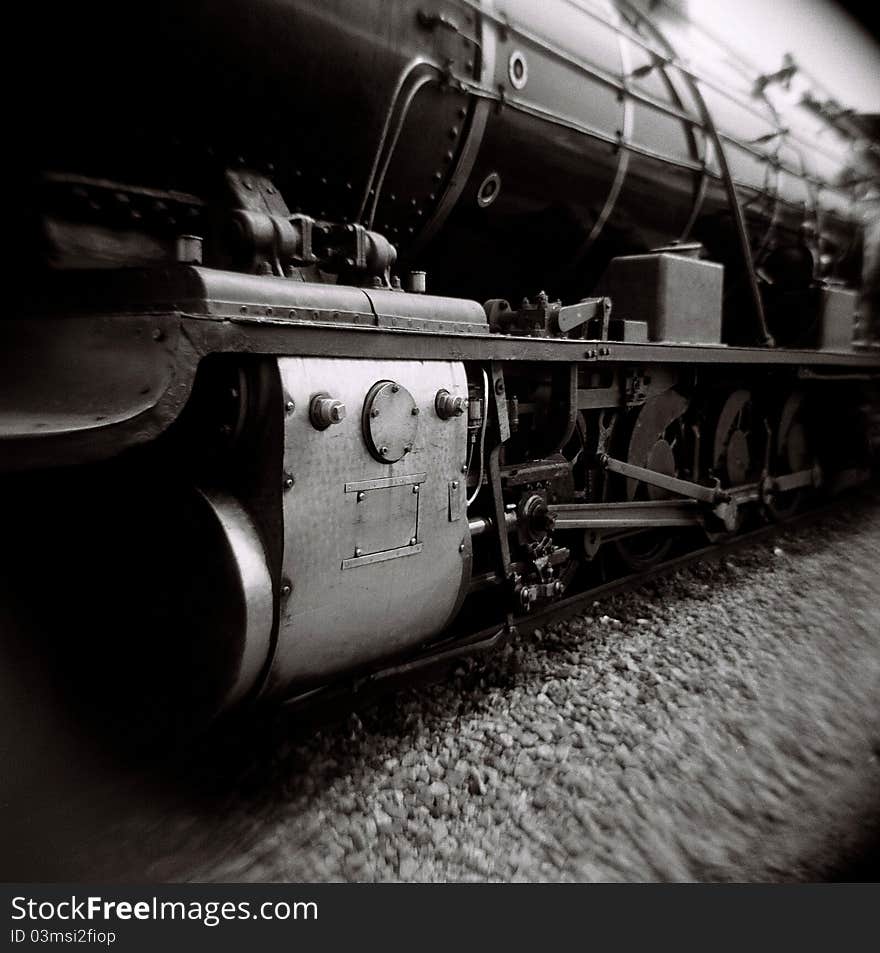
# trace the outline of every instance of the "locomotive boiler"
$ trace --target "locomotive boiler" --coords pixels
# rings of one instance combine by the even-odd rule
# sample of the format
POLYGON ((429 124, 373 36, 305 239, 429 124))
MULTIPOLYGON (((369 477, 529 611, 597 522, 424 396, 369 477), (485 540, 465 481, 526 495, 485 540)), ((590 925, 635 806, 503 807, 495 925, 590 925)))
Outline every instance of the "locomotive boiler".
POLYGON ((865 246, 865 221, 876 219, 877 143, 867 122, 799 82, 795 59, 762 76, 707 39, 676 6, 637 0, 370 0, 189 2, 79 5, 22 13, 17 36, 38 48, 49 98, 13 106, 20 150, 12 217, 17 238, 12 314, 3 321, 8 368, 0 388, 0 439, 8 527, 6 611, 30 621, 62 658, 100 660, 100 692, 153 693, 160 709, 206 719, 245 700, 314 693, 341 676, 374 678, 501 642, 534 607, 577 597, 608 559, 635 570, 661 560, 680 533, 725 537, 756 518, 787 516, 813 497, 864 480, 869 462, 863 411, 880 368, 872 339, 873 245, 865 246))

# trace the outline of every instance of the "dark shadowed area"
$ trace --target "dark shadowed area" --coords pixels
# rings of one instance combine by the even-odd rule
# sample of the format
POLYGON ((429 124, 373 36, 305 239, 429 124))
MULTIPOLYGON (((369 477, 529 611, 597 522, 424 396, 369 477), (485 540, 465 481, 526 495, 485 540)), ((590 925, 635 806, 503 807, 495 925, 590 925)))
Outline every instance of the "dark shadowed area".
POLYGON ((686 569, 641 591, 611 597, 583 616, 533 632, 494 658, 459 665, 440 681, 399 691, 356 711, 292 718, 282 711, 223 726, 212 736, 169 757, 106 749, 77 730, 57 691, 20 643, 3 671, 3 879, 74 880, 325 881, 865 880, 877 878, 880 772, 880 500, 874 494, 814 523, 709 564, 686 569))

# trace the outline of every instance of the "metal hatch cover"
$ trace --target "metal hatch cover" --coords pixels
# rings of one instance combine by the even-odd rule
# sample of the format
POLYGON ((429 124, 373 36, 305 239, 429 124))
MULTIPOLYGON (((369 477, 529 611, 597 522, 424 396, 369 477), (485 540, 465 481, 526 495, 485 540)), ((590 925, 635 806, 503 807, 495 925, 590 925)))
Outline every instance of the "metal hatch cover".
POLYGON ((364 439, 371 454, 379 462, 390 464, 400 460, 413 449, 418 431, 418 421, 419 409, 411 394, 405 387, 394 381, 385 380, 376 382, 370 389, 363 403, 362 424, 364 439))

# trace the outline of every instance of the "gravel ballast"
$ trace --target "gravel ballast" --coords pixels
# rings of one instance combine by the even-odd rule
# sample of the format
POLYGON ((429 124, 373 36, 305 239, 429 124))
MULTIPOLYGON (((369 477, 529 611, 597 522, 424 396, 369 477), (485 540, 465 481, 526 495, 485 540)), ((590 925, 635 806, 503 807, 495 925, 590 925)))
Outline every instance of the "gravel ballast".
POLYGON ((866 859, 880 827, 880 502, 876 494, 841 511, 713 562, 687 567, 642 589, 605 598, 581 615, 527 634, 494 656, 460 663, 440 682, 404 689, 321 727, 296 723, 284 712, 265 717, 181 757, 119 776, 116 770, 84 771, 91 779, 64 806, 21 805, 31 830, 54 830, 46 851, 21 861, 15 878, 244 881, 477 881, 812 880, 847 875, 866 859))

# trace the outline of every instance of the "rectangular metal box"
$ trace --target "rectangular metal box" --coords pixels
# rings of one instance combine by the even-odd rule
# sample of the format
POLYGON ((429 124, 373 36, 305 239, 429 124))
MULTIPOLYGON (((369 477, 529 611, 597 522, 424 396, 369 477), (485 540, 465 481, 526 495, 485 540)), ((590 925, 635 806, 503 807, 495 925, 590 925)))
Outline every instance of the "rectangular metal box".
POLYGON ((835 350, 847 350, 852 347, 854 336, 857 305, 857 293, 852 290, 837 288, 822 288, 819 293, 819 331, 817 344, 820 349, 835 350))
POLYGON ((721 340, 723 265, 669 252, 658 252, 640 255, 613 258, 601 282, 601 293, 612 297, 612 318, 646 322, 650 341, 720 344, 721 340))
POLYGON ((620 341, 627 343, 646 343, 648 339, 648 331, 646 322, 612 318, 609 324, 609 340, 620 341))

